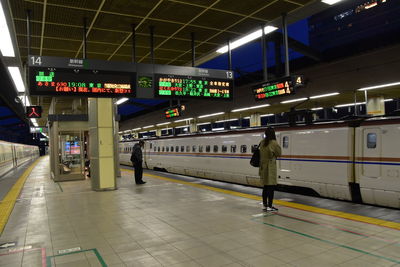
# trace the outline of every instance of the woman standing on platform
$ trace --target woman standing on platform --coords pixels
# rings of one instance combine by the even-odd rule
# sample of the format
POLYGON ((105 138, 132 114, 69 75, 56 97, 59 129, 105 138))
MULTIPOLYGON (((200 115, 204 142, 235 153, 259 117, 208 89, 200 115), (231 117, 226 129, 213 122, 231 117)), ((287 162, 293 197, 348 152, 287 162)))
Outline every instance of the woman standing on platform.
POLYGON ((277 184, 277 171, 276 158, 281 156, 281 148, 277 142, 275 132, 273 128, 267 128, 265 132, 265 138, 261 142, 259 147, 260 151, 260 162, 259 173, 263 187, 263 191, 262 195, 263 197, 264 211, 277 211, 278 209, 272 206, 273 202, 274 192, 276 188, 277 184))

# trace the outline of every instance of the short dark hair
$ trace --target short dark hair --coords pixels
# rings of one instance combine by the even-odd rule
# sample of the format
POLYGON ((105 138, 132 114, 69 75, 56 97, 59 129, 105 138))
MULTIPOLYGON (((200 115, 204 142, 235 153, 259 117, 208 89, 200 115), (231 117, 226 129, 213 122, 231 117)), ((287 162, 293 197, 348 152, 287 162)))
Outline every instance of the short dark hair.
POLYGON ((140 140, 139 143, 139 145, 144 145, 145 142, 142 140, 140 140))
POLYGON ((265 139, 264 145, 267 146, 268 146, 269 142, 272 140, 276 140, 276 136, 275 131, 272 127, 268 127, 265 131, 265 137, 264 141, 265 139))

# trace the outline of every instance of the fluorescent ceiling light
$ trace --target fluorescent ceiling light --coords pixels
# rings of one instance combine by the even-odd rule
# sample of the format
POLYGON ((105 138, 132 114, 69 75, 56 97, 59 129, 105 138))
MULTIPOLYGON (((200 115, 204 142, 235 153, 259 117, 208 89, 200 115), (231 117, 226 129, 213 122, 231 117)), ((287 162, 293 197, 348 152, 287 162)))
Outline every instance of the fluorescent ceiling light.
POLYGON ((162 123, 156 124, 156 126, 166 125, 172 123, 170 122, 166 122, 162 123))
POLYGON ((198 123, 197 126, 206 125, 212 123, 210 122, 206 122, 202 123, 198 123))
POLYGON ((141 134, 147 133, 149 131, 141 131, 143 132, 138 132, 141 134))
POLYGON ((361 88, 357 90, 359 91, 363 91, 375 89, 387 87, 393 86, 400 85, 400 82, 396 82, 394 83, 385 84, 374 86, 361 88))
POLYGON ((221 115, 225 113, 223 112, 220 112, 216 113, 204 115, 199 116, 198 118, 204 118, 214 116, 221 115))
MULTIPOLYGON (((262 36, 262 32, 261 29, 260 29, 245 36, 237 40, 232 42, 230 45, 230 49, 232 50, 243 45, 261 37, 262 36)), ((266 26, 264 29, 264 33, 265 35, 278 29, 277 27, 271 26, 266 26)), ((218 49, 216 52, 222 54, 228 52, 228 45, 227 45, 218 49)))
POLYGON ((143 129, 145 129, 150 128, 155 126, 153 125, 147 125, 149 126, 144 126, 143 129))
POLYGON ((311 96, 310 99, 314 99, 326 97, 338 95, 340 94, 337 92, 334 93, 323 94, 321 95, 311 96))
POLYGON ((34 126, 37 127, 38 127, 38 124, 36 119, 30 119, 34 126))
POLYGON ((137 128, 131 129, 133 131, 137 131, 141 129, 141 127, 137 128))
POLYGON ((13 80, 15 86, 17 90, 17 92, 25 92, 25 86, 22 79, 21 73, 19 67, 8 67, 8 70, 13 80))
POLYGON ((245 117, 242 119, 250 119, 250 117, 245 117))
POLYGON ((319 107, 315 108, 310 109, 314 111, 320 110, 324 109, 322 108, 324 107, 319 107))
POLYGON ((232 110, 231 112, 237 112, 246 110, 255 109, 259 108, 266 107, 270 106, 270 104, 262 104, 264 105, 260 105, 249 107, 237 109, 232 110))
POLYGON ((194 118, 184 118, 186 119, 182 119, 174 121, 175 123, 189 120, 192 120, 194 118))
POLYGON ((174 128, 186 128, 190 126, 185 125, 187 126, 178 126, 174 128))
POLYGON ((332 5, 342 1, 343 0, 322 0, 322 2, 327 4, 332 5))
POLYGON ((117 101, 116 102, 117 105, 119 105, 123 103, 124 103, 130 99, 128 98, 122 98, 117 101))
POLYGON ((273 116, 276 114, 262 114, 264 115, 260 115, 260 117, 266 117, 273 116))
POLYGON ((384 102, 388 102, 393 101, 393 99, 385 99, 384 102))
POLYGON ((235 121, 239 119, 237 118, 233 119, 231 119, 223 120, 215 121, 215 123, 220 123, 224 122, 235 121))
POLYGON ((364 102, 358 102, 356 103, 343 104, 337 105, 335 107, 339 108, 340 107, 347 107, 357 105, 361 105, 366 103, 364 102))
POLYGON ((212 131, 219 131, 224 130, 223 126, 222 128, 213 128, 212 131))
POLYGON ((7 23, 4 11, 0 1, 0 40, 1 40, 0 44, 0 48, 1 52, 4 57, 15 57, 14 49, 13 46, 9 29, 7 23))
POLYGON ((282 104, 290 103, 295 102, 303 101, 309 99, 307 98, 300 98, 296 99, 288 100, 280 102, 282 104))

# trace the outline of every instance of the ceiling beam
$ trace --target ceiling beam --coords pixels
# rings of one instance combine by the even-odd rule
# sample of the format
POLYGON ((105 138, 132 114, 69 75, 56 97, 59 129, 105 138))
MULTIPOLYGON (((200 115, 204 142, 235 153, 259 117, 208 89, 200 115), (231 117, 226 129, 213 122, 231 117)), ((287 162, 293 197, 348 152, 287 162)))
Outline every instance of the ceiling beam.
MULTIPOLYGON (((86 39, 89 36, 90 32, 91 31, 94 24, 97 19, 98 16, 106 0, 102 0, 102 1, 92 21, 86 33, 86 39)), ((75 56, 75 58, 78 56, 84 44, 84 42, 83 40, 75 56)))
MULTIPOLYGON (((148 13, 145 17, 143 17, 139 24, 138 23, 135 27, 135 31, 137 31, 137 30, 144 22, 157 8, 164 0, 160 0, 148 13)), ((132 34, 132 32, 128 34, 128 35, 124 40, 117 48, 108 58, 107 60, 110 60, 124 44, 131 38, 132 34)))
POLYGON ((42 56, 42 52, 44 36, 45 27, 46 11, 47 4, 47 0, 44 0, 43 4, 43 8, 42 23, 41 35, 40 48, 40 56, 42 56))
MULTIPOLYGON (((171 37, 175 36, 177 34, 190 24, 190 23, 194 21, 199 17, 209 10, 212 7, 217 4, 221 0, 216 0, 213 4, 208 7, 204 9, 198 14, 195 16, 189 21, 184 25, 181 27, 176 31, 169 37, 163 41, 158 45, 153 49, 156 50, 165 43, 171 39, 171 37)), ((146 55, 141 58, 138 62, 142 62, 150 53, 149 51, 146 55)))
MULTIPOLYGON (((208 41, 212 39, 220 34, 225 32, 230 28, 238 24, 244 20, 251 17, 252 16, 262 10, 279 1, 277 0, 273 0, 265 5, 259 9, 253 12, 249 15, 237 21, 226 28, 215 34, 210 37, 204 41, 199 44, 196 45, 195 48, 199 47, 199 46, 208 41)), ((191 51, 191 48, 184 53, 179 56, 174 60, 172 60, 166 64, 171 64, 171 63, 185 55, 191 51)))

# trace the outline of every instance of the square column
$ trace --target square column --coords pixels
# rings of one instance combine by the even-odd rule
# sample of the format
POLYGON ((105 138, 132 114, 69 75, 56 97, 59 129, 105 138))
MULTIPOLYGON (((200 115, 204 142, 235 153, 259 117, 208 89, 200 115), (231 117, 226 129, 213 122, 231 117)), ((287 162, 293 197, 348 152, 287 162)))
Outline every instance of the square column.
POLYGON ((116 130, 115 129, 116 124, 115 119, 115 109, 113 99, 109 98, 89 98, 89 108, 88 112, 89 118, 89 140, 90 162, 92 189, 96 191, 111 190, 117 189, 116 179, 118 171, 117 152, 117 139, 115 135, 116 130))

